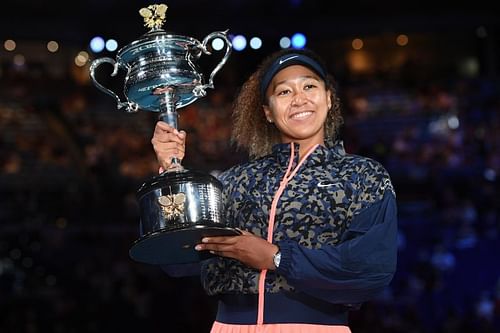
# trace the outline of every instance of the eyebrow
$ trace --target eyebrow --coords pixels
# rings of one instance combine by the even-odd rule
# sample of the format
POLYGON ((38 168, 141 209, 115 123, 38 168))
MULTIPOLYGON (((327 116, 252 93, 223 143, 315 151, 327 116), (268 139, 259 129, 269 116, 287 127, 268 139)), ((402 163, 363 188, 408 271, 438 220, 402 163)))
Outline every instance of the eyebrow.
MULTIPOLYGON (((305 76, 300 76, 293 79, 293 80, 298 79, 303 79, 301 80, 309 79, 313 79, 319 82, 321 82, 321 80, 319 77, 312 75, 303 75, 305 76)), ((273 89, 275 89, 278 85, 286 83, 288 81, 292 81, 290 80, 284 80, 277 82, 273 85, 273 89)))

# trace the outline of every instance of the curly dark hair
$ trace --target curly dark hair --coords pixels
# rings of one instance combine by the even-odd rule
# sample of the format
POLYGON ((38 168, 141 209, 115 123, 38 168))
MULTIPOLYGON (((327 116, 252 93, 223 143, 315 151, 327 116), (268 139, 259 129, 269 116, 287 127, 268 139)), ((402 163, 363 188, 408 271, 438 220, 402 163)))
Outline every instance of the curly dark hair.
MULTIPOLYGON (((273 123, 269 123, 266 119, 262 104, 264 99, 260 92, 260 83, 263 76, 267 71, 273 62, 280 57, 292 53, 301 53, 313 59, 319 63, 325 68, 324 63, 319 56, 309 50, 286 49, 274 53, 263 60, 256 70, 243 85, 235 101, 233 109, 233 123, 232 142, 240 148, 247 150, 251 159, 262 157, 270 153, 273 145, 281 142, 280 133, 273 123)), ((343 119, 341 114, 340 101, 337 95, 336 81, 331 74, 327 74, 325 82, 326 89, 331 92, 331 96, 332 106, 328 112, 325 124, 325 138, 335 138, 342 123, 343 119)))

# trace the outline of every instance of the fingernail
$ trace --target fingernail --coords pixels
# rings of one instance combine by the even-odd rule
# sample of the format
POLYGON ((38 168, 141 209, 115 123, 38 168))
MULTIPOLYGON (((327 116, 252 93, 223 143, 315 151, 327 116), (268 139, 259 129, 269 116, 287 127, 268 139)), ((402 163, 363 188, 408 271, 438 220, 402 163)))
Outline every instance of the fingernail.
POLYGON ((202 243, 208 243, 209 242, 209 238, 203 238, 202 241, 202 243))
POLYGON ((202 249, 202 246, 200 245, 196 245, 195 248, 195 250, 199 250, 198 251, 202 249))
POLYGON ((211 250, 210 252, 211 254, 215 254, 215 251, 211 250))

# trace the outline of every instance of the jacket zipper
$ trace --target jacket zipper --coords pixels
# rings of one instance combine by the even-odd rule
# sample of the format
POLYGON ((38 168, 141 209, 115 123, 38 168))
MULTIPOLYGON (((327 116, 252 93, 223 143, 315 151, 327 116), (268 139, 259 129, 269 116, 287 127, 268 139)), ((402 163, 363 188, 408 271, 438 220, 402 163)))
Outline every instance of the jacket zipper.
MULTIPOLYGON (((280 198, 288 183, 298 171, 301 166, 308 157, 320 144, 317 144, 310 148, 300 160, 296 167, 292 170, 291 170, 295 156, 295 151, 293 141, 291 144, 291 152, 287 170, 282 180, 278 189, 273 198, 269 215, 268 226, 267 241, 273 244, 273 235, 276 211, 277 205, 280 198)), ((264 304, 265 284, 265 280, 267 272, 267 268, 260 271, 258 287, 258 302, 257 321, 257 325, 262 325, 264 321, 264 304)))

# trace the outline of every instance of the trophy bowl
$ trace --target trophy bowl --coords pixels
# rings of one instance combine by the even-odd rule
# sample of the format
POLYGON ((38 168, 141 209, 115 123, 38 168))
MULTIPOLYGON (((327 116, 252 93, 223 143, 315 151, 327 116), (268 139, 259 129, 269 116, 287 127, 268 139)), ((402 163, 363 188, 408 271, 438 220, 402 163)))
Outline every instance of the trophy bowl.
POLYGON ((93 61, 90 68, 90 73, 93 83, 102 91, 116 99, 118 109, 124 108, 129 112, 135 112, 139 110, 158 112, 163 112, 161 106, 165 103, 164 96, 157 92, 168 87, 175 89, 175 108, 179 109, 190 104, 199 98, 206 96, 206 88, 214 88, 213 78, 226 62, 231 52, 231 44, 227 37, 227 31, 214 32, 206 36, 202 42, 191 37, 169 34, 160 28, 144 34, 141 38, 120 49, 117 53, 116 60, 108 57, 100 58, 93 61), (196 62, 203 54, 209 55, 213 54, 207 49, 207 43, 217 38, 221 38, 226 44, 226 52, 223 58, 210 74, 209 80, 206 84, 203 75, 196 62), (124 70, 126 73, 123 92, 126 98, 126 102, 122 101, 118 95, 98 82, 95 75, 97 68, 105 63, 111 64, 113 68, 112 76, 116 76, 119 70, 124 70))
POLYGON ((199 97, 193 93, 193 89, 202 84, 203 78, 200 70, 194 61, 198 59, 202 53, 202 44, 194 38, 175 35, 167 35, 160 31, 155 31, 145 35, 141 40, 132 43, 118 52, 117 58, 119 64, 125 64, 126 68, 130 68, 125 80, 124 93, 129 99, 140 105, 141 110, 154 111, 160 110, 161 96, 150 94, 157 88, 162 88, 167 85, 176 87, 176 107, 180 108, 193 102, 199 97))
MULTIPOLYGON (((140 38, 119 50, 115 59, 105 57, 94 60, 90 67, 90 76, 97 88, 114 98, 117 102, 117 108, 130 112, 144 111, 159 112, 159 118, 177 129, 178 109, 183 107, 206 95, 206 88, 214 89, 213 78, 226 62, 233 48, 227 37, 227 31, 211 32, 201 42, 191 37, 169 34, 160 28, 165 18, 166 5, 161 4, 149 6, 140 10, 146 25, 152 29, 140 38), (114 92, 98 82, 95 75, 98 67, 106 63, 113 66, 112 76, 116 76, 119 70, 127 71, 124 81, 124 101, 114 92), (206 81, 197 63, 200 56, 213 54, 206 45, 215 38, 221 38, 225 43, 225 53, 206 81)), ((132 244, 129 254, 132 259, 143 263, 167 265, 197 262, 211 256, 211 253, 195 251, 194 247, 206 236, 240 235, 239 231, 227 224, 223 217, 222 192, 222 184, 213 176, 197 171, 183 168, 179 160, 173 159, 173 168, 144 182, 137 192, 140 213, 139 238, 132 244)))

